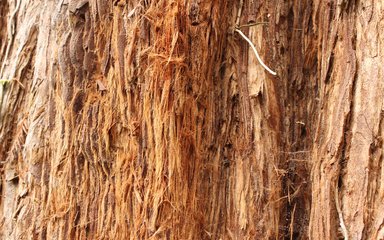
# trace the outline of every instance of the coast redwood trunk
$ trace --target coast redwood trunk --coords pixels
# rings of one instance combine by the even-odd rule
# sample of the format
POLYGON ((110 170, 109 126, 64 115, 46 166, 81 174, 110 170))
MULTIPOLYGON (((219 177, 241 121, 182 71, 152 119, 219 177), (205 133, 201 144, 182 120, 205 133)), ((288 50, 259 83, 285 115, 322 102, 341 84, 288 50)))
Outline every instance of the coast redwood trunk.
POLYGON ((384 4, 379 1, 318 0, 262 1, 239 0, 233 1, 183 0, 114 0, 3 0, 0 6, 0 239, 339 239, 384 239, 383 139, 384 135, 384 51, 384 4), (271 75, 261 66, 248 42, 235 30, 238 26, 253 43, 264 61, 277 75, 271 75))

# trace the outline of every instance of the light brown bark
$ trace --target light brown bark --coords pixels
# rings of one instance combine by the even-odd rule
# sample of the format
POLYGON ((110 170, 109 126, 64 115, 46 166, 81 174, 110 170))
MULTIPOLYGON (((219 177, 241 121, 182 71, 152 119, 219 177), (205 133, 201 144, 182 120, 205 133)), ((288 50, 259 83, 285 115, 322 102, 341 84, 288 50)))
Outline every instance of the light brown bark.
POLYGON ((278 73, 275 77, 266 72, 257 61, 248 43, 234 29, 242 1, 173 0, 147 1, 63 0, 51 1, 17 0, 0 2, 0 47, 1 79, 11 81, 4 85, 0 103, 0 164, 1 168, 0 235, 2 239, 306 239, 335 239, 348 235, 350 239, 382 239, 384 218, 382 177, 383 163, 384 72, 381 66, 384 61, 383 49, 384 5, 379 1, 364 2, 350 1, 243 1, 240 25, 256 22, 268 23, 240 29, 254 42, 264 62, 278 73))

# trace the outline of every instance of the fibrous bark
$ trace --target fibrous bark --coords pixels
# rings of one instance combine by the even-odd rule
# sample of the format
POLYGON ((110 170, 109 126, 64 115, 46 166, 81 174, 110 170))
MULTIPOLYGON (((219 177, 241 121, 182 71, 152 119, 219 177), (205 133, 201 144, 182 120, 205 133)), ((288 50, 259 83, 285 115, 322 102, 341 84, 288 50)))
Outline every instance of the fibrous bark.
POLYGON ((384 219, 382 178, 384 89, 383 70, 379 67, 383 62, 383 5, 378 1, 365 2, 338 0, 327 1, 220 1, 194 0, 126 1, 84 0, 32 1, 17 0, 0 2, 0 43, 1 79, 7 80, 0 98, 0 158, 1 162, 0 235, 3 239, 150 239, 333 239, 348 235, 350 239, 382 239, 384 219), (273 77, 260 66, 247 42, 235 30, 237 20, 242 25, 263 21, 261 25, 242 27, 242 31, 254 42, 263 59, 278 75, 273 77))

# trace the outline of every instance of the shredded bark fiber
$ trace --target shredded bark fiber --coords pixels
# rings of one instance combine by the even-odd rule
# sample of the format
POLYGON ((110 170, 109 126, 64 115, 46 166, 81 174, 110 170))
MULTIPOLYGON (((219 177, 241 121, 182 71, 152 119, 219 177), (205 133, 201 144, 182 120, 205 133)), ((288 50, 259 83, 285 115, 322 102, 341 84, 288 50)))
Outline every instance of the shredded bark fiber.
POLYGON ((384 97, 383 69, 379 67, 384 61, 382 32, 384 7, 380 1, 373 1, 369 4, 356 1, 312 1, 166 0, 153 1, 149 0, 58 0, 0 1, 0 49, 0 79, 10 80, 0 87, 0 239, 334 239, 338 238, 363 239, 382 239, 384 235, 383 221, 384 217, 382 180, 384 97), (234 31, 237 20, 241 26, 260 22, 267 23, 240 29, 252 41, 267 65, 277 72, 276 78, 265 71, 257 61, 248 43, 234 31))

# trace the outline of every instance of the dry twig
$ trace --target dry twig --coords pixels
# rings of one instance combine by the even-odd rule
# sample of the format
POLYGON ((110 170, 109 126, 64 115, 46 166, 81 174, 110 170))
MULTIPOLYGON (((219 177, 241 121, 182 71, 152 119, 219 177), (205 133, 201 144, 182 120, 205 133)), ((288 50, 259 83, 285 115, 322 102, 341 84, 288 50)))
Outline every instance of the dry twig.
POLYGON ((240 36, 241 36, 248 42, 255 54, 257 59, 262 66, 270 73, 273 75, 277 75, 277 73, 272 70, 267 66, 264 63, 261 59, 254 45, 251 40, 247 37, 245 35, 240 29, 236 29, 234 30, 240 34, 240 36))

